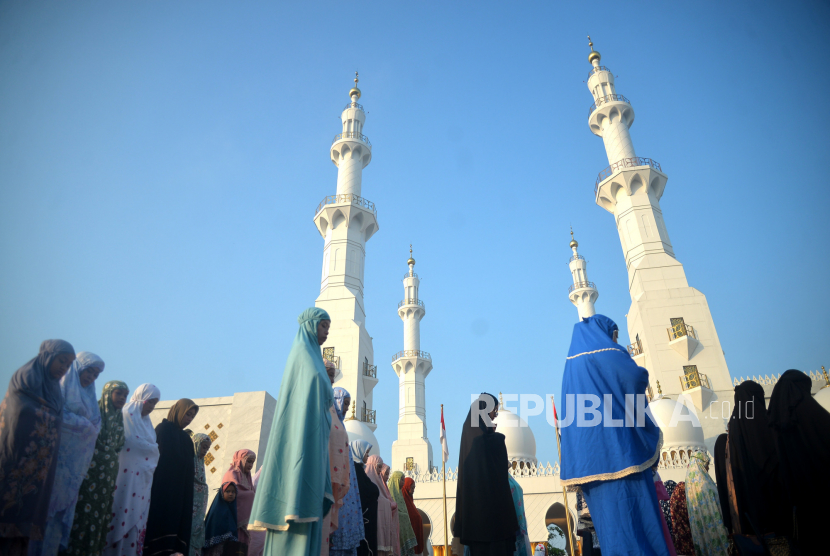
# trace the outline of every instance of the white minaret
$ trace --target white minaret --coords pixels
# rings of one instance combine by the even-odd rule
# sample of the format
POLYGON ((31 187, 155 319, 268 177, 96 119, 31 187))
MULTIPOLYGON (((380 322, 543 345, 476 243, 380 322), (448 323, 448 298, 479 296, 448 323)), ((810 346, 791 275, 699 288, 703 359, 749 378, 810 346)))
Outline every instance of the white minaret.
POLYGON ((634 119, 634 110, 629 101, 615 90, 614 76, 607 67, 600 65, 601 54, 594 50, 589 38, 591 71, 587 83, 595 101, 590 107, 589 126, 592 132, 602 138, 610 166, 600 173, 595 183, 595 202, 614 216, 627 267, 632 303, 626 319, 630 340, 629 351, 638 363, 649 370, 653 391, 657 392, 656 381, 660 381, 663 393, 675 399, 682 391, 692 399, 703 424, 707 445, 713 450, 715 437, 724 430, 724 421, 714 407, 706 410, 711 402, 733 400, 733 390, 728 369, 706 298, 702 293, 688 285, 683 266, 675 257, 659 203, 667 183, 667 175, 663 173, 660 164, 651 159, 636 156, 630 132, 634 119))
POLYGON ((325 241, 320 293, 315 306, 325 309, 333 319, 329 337, 323 348, 324 356, 334 361, 343 373, 336 385, 348 389, 356 409, 355 417, 373 431, 377 428, 372 407, 372 391, 377 382, 376 368, 373 364, 373 352, 372 339, 365 328, 364 278, 365 244, 378 229, 376 210, 374 204, 362 197, 362 170, 371 162, 372 148, 367 137, 362 133, 366 115, 358 101, 362 93, 357 87, 358 80, 356 72, 355 85, 349 92, 350 101, 341 114, 342 132, 335 136, 330 151, 331 160, 338 168, 336 195, 325 197, 316 210, 314 221, 325 241))
POLYGON ((579 319, 591 317, 596 313, 594 305, 598 297, 598 291, 594 283, 589 281, 587 275, 587 263, 583 256, 579 255, 577 251, 578 243, 574 238, 572 228, 571 231, 571 241, 569 245, 572 250, 573 254, 569 260, 569 266, 572 276, 573 283, 569 288, 569 300, 577 307, 579 319))
POLYGON ((425 379, 432 369, 431 354, 420 350, 420 322, 425 314, 424 302, 419 299, 419 277, 414 271, 415 261, 412 257, 412 250, 410 244, 410 257, 407 262, 409 270, 403 278, 404 298, 398 305, 398 314, 404 324, 404 350, 399 352, 394 356, 392 366, 399 378, 399 409, 398 436, 392 447, 392 471, 406 471, 408 461, 410 470, 420 473, 432 471, 432 448, 427 436, 425 404, 425 379))

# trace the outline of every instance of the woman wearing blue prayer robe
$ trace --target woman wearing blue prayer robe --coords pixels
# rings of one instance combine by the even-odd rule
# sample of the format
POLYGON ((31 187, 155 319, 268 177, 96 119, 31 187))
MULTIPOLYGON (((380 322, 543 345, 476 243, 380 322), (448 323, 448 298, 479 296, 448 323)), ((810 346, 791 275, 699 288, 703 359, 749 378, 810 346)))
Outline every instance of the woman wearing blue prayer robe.
POLYGON ((648 385, 648 371, 636 365, 626 350, 616 343, 617 325, 607 317, 598 314, 576 323, 564 372, 562 394, 562 415, 565 419, 561 432, 562 465, 561 480, 563 487, 581 488, 589 507, 604 556, 665 556, 669 554, 663 534, 660 512, 650 467, 657 461, 662 443, 662 434, 651 418, 634 414, 626 418, 626 396, 643 395, 648 385))
POLYGON ((262 471, 249 521, 249 529, 267 530, 264 554, 272 556, 319 556, 322 542, 323 519, 333 503, 328 447, 332 418, 329 410, 333 402, 333 393, 320 350, 328 335, 330 317, 323 309, 309 308, 298 317, 299 329, 292 346, 281 383, 273 422, 262 466, 262 471))

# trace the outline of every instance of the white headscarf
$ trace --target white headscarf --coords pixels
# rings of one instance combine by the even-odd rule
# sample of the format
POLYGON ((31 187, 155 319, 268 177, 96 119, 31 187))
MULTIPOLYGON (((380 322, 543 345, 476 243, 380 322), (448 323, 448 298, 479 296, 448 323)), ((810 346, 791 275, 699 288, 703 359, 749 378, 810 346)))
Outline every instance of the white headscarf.
POLYGON ((363 459, 366 453, 372 448, 372 444, 365 440, 361 439, 354 441, 350 442, 350 449, 351 455, 355 463, 364 464, 363 459))
POLYGON ((114 496, 112 510, 114 516, 107 537, 107 545, 112 544, 125 536, 134 527, 142 528, 146 522, 149 508, 153 474, 158 464, 159 452, 155 431, 149 416, 142 416, 141 412, 146 401, 160 398, 160 390, 152 384, 142 384, 135 391, 131 399, 122 409, 125 435, 125 443, 119 455, 119 469, 114 496))
POLYGON ((88 387, 83 387, 80 382, 80 374, 85 370, 91 367, 97 367, 102 373, 106 363, 98 356, 89 352, 79 352, 69 371, 60 381, 62 394, 64 399, 64 416, 68 413, 80 416, 86 419, 100 430, 101 420, 100 410, 96 394, 94 380, 88 387))

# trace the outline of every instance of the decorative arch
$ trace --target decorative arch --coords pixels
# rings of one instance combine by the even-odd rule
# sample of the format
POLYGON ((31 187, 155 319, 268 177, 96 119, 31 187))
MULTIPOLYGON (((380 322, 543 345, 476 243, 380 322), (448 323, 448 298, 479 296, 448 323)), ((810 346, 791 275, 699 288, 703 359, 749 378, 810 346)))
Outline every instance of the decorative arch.
POLYGON ((570 553, 570 544, 576 533, 574 528, 576 523, 576 517, 570 512, 570 534, 567 534, 569 530, 567 526, 566 509, 564 505, 560 502, 556 502, 547 508, 545 516, 545 527, 551 524, 555 525, 565 532, 566 539, 566 545, 565 549, 566 553, 570 553))

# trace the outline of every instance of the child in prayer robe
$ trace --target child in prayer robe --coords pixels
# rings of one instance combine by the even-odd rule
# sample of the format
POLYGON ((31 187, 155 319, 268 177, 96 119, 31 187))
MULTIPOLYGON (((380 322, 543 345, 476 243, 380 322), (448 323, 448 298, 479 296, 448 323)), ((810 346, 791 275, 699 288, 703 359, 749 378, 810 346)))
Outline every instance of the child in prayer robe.
POLYGON ((248 544, 238 542, 237 506, 236 502, 237 488, 236 483, 228 481, 224 483, 215 496, 205 521, 205 533, 204 556, 247 556, 248 544))

